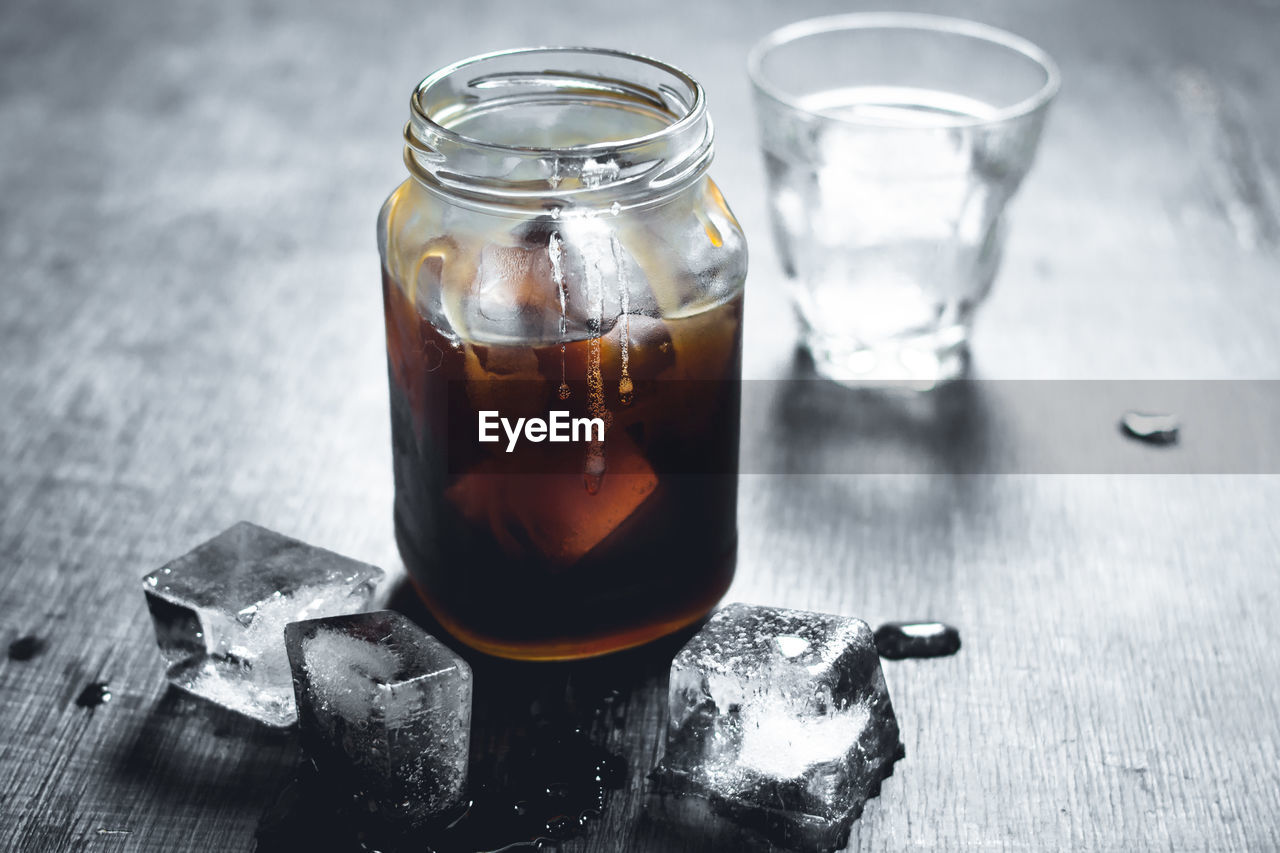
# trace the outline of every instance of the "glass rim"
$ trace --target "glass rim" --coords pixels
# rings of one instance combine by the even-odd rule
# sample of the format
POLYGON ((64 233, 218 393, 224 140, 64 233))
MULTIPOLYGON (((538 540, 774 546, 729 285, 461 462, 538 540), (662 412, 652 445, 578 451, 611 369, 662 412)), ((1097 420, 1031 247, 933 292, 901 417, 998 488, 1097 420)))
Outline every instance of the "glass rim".
POLYGON ((747 72, 756 91, 789 109, 829 121, 866 127, 893 127, 900 130, 926 130, 989 125, 1031 114, 1049 103, 1061 88, 1061 73, 1056 63, 1047 52, 1031 41, 1003 29, 967 19, 922 13, 872 12, 842 14, 803 19, 773 30, 753 45, 747 56, 747 72), (983 117, 952 116, 905 128, 872 120, 817 111, 802 106, 798 99, 769 82, 762 68, 765 57, 774 49, 818 34, 872 29, 928 32, 972 38, 1013 51, 1038 65, 1045 74, 1045 81, 1034 93, 1008 106, 1000 108, 983 117))
POLYGON ((504 49, 473 55, 443 66, 425 77, 415 88, 411 98, 411 114, 435 134, 457 145, 523 155, 553 156, 560 154, 579 156, 641 146, 667 136, 674 135, 706 118, 706 96, 702 85, 688 73, 675 66, 647 55, 614 49, 583 46, 536 46, 504 49), (523 146, 503 144, 467 136, 435 121, 425 106, 424 99, 430 88, 463 69, 496 59, 513 56, 557 53, 601 55, 648 65, 671 75, 690 90, 692 99, 687 112, 669 124, 651 133, 623 139, 560 147, 523 146))

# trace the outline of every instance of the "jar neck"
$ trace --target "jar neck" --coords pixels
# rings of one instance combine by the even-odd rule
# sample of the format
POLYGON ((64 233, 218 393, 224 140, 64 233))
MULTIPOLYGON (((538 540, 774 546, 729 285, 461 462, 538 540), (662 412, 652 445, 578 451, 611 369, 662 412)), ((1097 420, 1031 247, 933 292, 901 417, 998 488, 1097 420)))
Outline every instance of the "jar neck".
POLYGON ((405 128, 405 162, 411 174, 426 186, 454 201, 481 206, 539 210, 561 207, 639 207, 658 203, 699 180, 706 172, 713 157, 713 130, 701 85, 682 71, 650 58, 621 52, 584 48, 536 48, 485 54, 447 66, 422 81, 411 98, 411 117, 405 128))

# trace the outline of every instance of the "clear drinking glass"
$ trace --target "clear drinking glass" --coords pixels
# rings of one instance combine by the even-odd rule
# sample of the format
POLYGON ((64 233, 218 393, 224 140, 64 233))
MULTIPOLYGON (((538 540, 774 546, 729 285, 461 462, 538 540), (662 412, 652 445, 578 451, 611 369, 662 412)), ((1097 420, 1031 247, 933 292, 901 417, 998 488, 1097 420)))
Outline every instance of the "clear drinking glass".
POLYGON ((1049 104, 1059 87, 1059 74, 1053 61, 1035 45, 1004 31, 964 20, 919 14, 850 14, 800 21, 775 31, 755 46, 748 57, 770 193, 770 208, 776 244, 793 293, 806 344, 820 374, 839 381, 888 380, 925 388, 963 374, 969 364, 967 343, 974 312, 989 291, 1000 262, 1004 232, 1003 210, 1032 164, 1049 104))

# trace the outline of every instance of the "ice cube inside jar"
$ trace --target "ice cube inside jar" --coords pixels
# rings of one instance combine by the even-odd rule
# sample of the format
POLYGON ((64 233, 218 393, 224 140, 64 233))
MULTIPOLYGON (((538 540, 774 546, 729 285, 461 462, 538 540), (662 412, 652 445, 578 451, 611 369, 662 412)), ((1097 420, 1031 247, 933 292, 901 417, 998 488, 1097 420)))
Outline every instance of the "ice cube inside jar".
POLYGON ((169 680, 179 688, 272 726, 285 727, 295 722, 296 714, 284 639, 285 624, 298 620, 365 609, 384 573, 376 568, 247 522, 241 522, 143 578, 143 586, 169 680))
POLYGON ((581 444, 542 445, 545 470, 530 474, 504 475, 495 461, 488 460, 450 486, 445 494, 464 517, 475 524, 488 524, 496 540, 508 555, 515 557, 535 555, 560 568, 571 566, 601 543, 641 507, 658 486, 658 476, 638 448, 625 434, 616 432, 603 443, 607 470, 596 493, 585 489, 582 469, 585 465, 581 444))
POLYGON ((467 663, 403 616, 390 610, 292 623, 286 630, 286 642, 293 678, 303 747, 324 775, 350 790, 369 810, 392 822, 421 826, 448 815, 463 803, 467 773, 473 678, 467 663))
POLYGON ((672 664, 669 691, 670 716, 665 754, 651 775, 660 811, 674 818, 702 819, 709 813, 727 819, 778 844, 798 850, 831 850, 845 846, 851 827, 904 752, 870 628, 861 619, 734 603, 717 612, 677 655, 672 664))

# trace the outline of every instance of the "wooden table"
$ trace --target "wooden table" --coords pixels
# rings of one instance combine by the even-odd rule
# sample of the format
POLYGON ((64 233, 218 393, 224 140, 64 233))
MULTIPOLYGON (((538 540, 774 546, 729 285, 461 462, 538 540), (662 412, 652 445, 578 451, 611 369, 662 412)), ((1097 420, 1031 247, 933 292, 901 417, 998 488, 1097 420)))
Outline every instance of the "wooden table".
MULTIPOLYGON (((717 175, 752 241, 745 375, 753 379, 794 378, 793 332, 768 232, 743 54, 770 27, 848 4, 499 2, 128 3, 9 0, 0 19, 0 641, 36 637, 30 658, 0 660, 0 850, 251 849, 261 814, 296 762, 295 737, 263 732, 166 690, 138 578, 242 517, 398 571, 391 527, 387 401, 373 218, 383 197, 402 177, 399 135, 411 86, 433 67, 473 52, 526 43, 596 43, 660 55, 704 81, 718 129, 717 175), (108 682, 112 700, 91 711, 74 701, 88 682, 108 682)), ((777 462, 742 477, 740 570, 730 598, 886 619, 930 615, 960 626, 965 648, 953 659, 885 664, 909 755, 853 831, 853 850, 1276 849, 1280 808, 1280 480, 1273 474, 1072 474, 1036 463, 997 406, 967 419, 966 439, 816 382, 746 414, 743 452, 777 462), (876 473, 807 473, 806 458, 872 444, 898 460, 876 473), (965 464, 976 439, 991 466, 965 464)), ((1016 203, 1004 271, 976 329, 975 375, 985 379, 1267 379, 1280 377, 1280 74, 1280 12, 1274 4, 1091 0, 1053 5, 979 0, 910 6, 967 15, 1023 33, 1057 57, 1066 78, 1037 165, 1016 203)), ((642 777, 655 753, 664 690, 659 666, 626 695, 629 724, 610 735, 632 775, 597 829, 573 850, 668 851, 683 845, 641 817, 642 777)), ((1193 421, 1173 454, 1196 450, 1193 421)))

